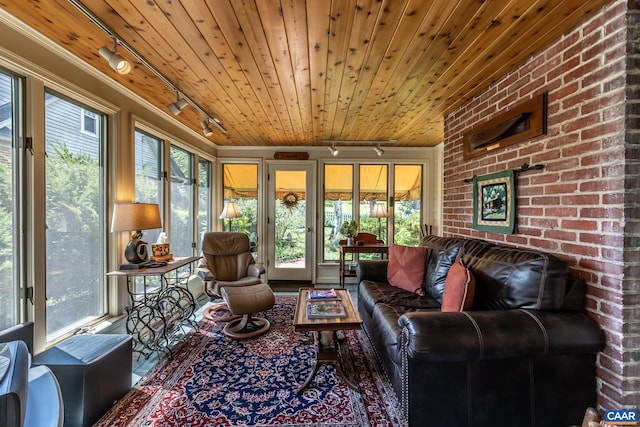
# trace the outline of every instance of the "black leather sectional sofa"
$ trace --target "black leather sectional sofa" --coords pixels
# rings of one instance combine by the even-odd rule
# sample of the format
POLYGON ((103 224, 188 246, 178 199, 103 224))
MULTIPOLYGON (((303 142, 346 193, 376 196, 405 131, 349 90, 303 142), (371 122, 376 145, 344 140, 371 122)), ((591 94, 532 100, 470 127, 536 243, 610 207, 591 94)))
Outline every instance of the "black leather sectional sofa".
POLYGON ((389 285, 386 280, 387 260, 360 261, 358 268, 358 308, 367 333, 400 401, 410 426, 474 426, 545 427, 579 425, 586 409, 596 403, 595 363, 597 354, 604 346, 604 334, 597 324, 585 315, 585 282, 570 277, 568 263, 551 254, 496 245, 482 240, 428 236, 420 244, 429 248, 424 289, 427 295, 421 296, 389 285), (472 273, 476 283, 473 310, 464 312, 441 312, 440 308, 448 269, 459 256, 472 273))

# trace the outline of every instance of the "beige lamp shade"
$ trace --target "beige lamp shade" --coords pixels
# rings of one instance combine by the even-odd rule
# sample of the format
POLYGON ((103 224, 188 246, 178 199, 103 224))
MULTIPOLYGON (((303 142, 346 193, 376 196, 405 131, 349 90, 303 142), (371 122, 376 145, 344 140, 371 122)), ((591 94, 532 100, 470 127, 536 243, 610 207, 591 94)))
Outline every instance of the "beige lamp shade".
POLYGON ((371 212, 370 217, 377 218, 384 218, 388 216, 388 214, 385 206, 381 203, 376 203, 373 208, 371 212))
POLYGON ((114 205, 111 228, 111 232, 124 231, 137 231, 162 228, 161 218, 158 204, 140 203, 119 203, 114 205))
POLYGON ((225 204, 222 212, 219 217, 219 219, 230 219, 242 217, 237 207, 236 203, 231 201, 232 202, 225 202, 225 204))

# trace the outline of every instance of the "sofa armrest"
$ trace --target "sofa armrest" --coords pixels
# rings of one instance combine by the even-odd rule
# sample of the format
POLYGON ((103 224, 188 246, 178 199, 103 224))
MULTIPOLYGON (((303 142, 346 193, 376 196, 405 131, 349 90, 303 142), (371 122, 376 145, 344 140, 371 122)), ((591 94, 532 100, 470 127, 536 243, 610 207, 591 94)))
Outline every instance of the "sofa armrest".
POLYGON ((597 324, 582 313, 570 312, 549 312, 518 309, 510 310, 456 312, 413 312, 402 315, 398 321, 400 327, 399 350, 411 358, 432 362, 457 362, 524 357, 541 357, 548 354, 567 353, 596 353, 604 347, 604 334, 597 324))
POLYGON ((356 268, 357 282, 359 283, 364 280, 376 282, 387 282, 387 272, 388 260, 363 260, 358 262, 357 269, 356 268))

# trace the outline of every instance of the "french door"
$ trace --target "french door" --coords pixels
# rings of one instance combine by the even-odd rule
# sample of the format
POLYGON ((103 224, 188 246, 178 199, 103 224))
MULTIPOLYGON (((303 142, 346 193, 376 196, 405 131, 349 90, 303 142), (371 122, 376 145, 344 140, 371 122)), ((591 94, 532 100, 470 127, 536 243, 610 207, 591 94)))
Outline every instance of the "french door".
POLYGON ((315 207, 315 164, 311 162, 297 162, 293 163, 289 162, 269 162, 268 167, 268 201, 267 236, 268 243, 267 260, 267 276, 269 281, 312 281, 313 269, 315 262, 314 250, 315 244, 314 219, 315 207))

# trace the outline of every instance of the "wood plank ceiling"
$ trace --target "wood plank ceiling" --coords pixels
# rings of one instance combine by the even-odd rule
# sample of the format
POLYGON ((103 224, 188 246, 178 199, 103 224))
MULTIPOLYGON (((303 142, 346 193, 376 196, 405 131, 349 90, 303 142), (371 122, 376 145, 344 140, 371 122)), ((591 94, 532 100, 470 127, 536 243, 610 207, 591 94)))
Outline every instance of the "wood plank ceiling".
MULTIPOLYGON (((84 5, 129 46, 212 117, 218 118, 228 133, 216 131, 208 138, 217 145, 262 146, 302 146, 325 145, 321 140, 397 140, 395 146, 432 146, 442 141, 444 116, 603 6, 607 0, 203 0, 84 0, 84 5)), ((121 46, 118 52, 134 63, 130 75, 117 75, 97 52, 101 46, 113 47, 111 38, 67 0, 0 0, 0 6, 12 15, 169 114, 167 105, 176 100, 176 92, 121 46)), ((175 118, 200 134, 202 114, 189 106, 175 118)))

